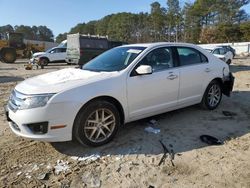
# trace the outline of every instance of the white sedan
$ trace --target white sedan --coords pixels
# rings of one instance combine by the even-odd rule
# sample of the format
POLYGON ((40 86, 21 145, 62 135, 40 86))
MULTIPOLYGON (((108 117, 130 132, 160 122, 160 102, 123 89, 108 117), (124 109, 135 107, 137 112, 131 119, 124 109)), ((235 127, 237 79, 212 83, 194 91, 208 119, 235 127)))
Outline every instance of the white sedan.
POLYGON ((233 53, 229 50, 227 48, 221 47, 214 47, 212 48, 206 48, 207 52, 208 51, 217 57, 225 62, 229 65, 231 64, 233 57, 233 53))
POLYGON ((141 44, 127 45, 111 49, 92 60, 83 66, 82 69, 65 69, 41 75, 28 79, 17 85, 11 94, 7 107, 7 117, 9 121, 10 128, 18 135, 33 139, 53 142, 56 141, 70 141, 74 136, 80 143, 94 146, 98 146, 109 142, 116 134, 120 126, 126 123, 158 114, 196 104, 200 103, 202 107, 211 110, 215 109, 219 104, 223 94, 229 96, 233 86, 234 80, 227 64, 200 47, 191 44, 171 43, 152 43, 148 44, 141 44))

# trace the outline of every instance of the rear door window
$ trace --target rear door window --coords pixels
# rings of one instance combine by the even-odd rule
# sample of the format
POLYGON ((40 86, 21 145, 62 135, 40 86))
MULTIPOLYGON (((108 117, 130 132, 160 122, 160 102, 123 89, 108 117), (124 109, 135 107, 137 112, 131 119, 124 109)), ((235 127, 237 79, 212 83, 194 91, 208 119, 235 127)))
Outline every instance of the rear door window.
POLYGON ((189 47, 177 47, 177 51, 179 56, 179 60, 180 66, 182 66, 196 64, 208 62, 208 61, 207 57, 197 50, 189 47))

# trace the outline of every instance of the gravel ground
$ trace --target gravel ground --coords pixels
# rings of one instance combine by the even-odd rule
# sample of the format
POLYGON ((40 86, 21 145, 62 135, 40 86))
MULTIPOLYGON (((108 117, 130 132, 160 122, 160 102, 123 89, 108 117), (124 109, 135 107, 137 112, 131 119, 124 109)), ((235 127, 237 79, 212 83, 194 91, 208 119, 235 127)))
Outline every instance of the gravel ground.
POLYGON ((197 106, 190 107, 134 122, 126 125, 121 128, 113 142, 101 147, 96 148, 84 147, 75 142, 49 143, 34 141, 18 137, 12 133, 5 118, 3 106, 7 102, 9 94, 18 82, 32 76, 68 67, 64 64, 56 65, 51 65, 42 70, 24 70, 25 60, 12 64, 5 64, 0 62, 0 162, 0 187, 102 187, 185 187, 250 187, 250 59, 242 58, 234 60, 230 68, 236 78, 233 94, 230 98, 224 97, 219 108, 213 111, 202 110, 197 106), (199 138, 203 133, 215 136, 223 141, 223 145, 211 146, 201 142, 199 138), (165 161, 159 166, 159 163, 163 155, 163 149, 159 141, 160 139, 173 154, 172 159, 168 154, 165 161), (150 120, 154 120, 152 127, 160 129, 160 133, 156 134, 147 132, 143 129, 149 126, 150 120), (223 111, 228 111, 232 114, 226 117, 223 111))

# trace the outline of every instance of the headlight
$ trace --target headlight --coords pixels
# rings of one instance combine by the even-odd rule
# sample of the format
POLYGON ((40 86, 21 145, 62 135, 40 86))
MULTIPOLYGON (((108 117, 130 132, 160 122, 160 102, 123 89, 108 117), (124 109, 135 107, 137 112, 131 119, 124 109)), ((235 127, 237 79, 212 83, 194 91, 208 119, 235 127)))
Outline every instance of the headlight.
POLYGON ((22 110, 23 109, 29 109, 33 108, 42 107, 46 105, 49 100, 54 94, 45 94, 43 95, 38 95, 28 96, 25 98, 22 99, 24 100, 20 103, 19 104, 18 109, 22 110))

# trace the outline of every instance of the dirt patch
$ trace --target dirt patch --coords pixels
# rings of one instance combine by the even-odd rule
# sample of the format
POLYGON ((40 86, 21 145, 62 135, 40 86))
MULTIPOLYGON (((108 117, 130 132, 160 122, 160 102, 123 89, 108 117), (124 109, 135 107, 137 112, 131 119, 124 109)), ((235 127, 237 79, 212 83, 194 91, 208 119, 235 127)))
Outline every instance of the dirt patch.
POLYGON ((12 64, 4 64, 0 62, 0 136, 0 187, 250 187, 250 89, 248 85, 250 81, 250 59, 235 59, 230 68, 236 78, 234 90, 230 98, 224 97, 219 108, 213 111, 205 111, 196 106, 186 108, 128 124, 121 129, 113 142, 101 147, 95 148, 84 147, 75 142, 55 143, 47 143, 28 140, 18 137, 12 133, 5 118, 2 106, 6 104, 10 93, 16 84, 23 79, 67 67, 63 65, 59 66, 50 66, 42 70, 24 70, 24 63, 12 64), (225 143, 219 146, 210 146, 200 141, 199 136, 203 134, 208 134, 218 138, 225 143), (163 155, 163 149, 159 141, 160 139, 168 149, 172 149, 174 153, 174 166, 171 164, 169 154, 163 163, 159 166, 160 161, 163 155), (158 134, 151 133, 145 131, 150 119, 156 120, 158 125, 150 125, 161 130, 158 134), (11 79, 7 82, 2 79, 7 77, 17 78, 21 80, 11 79))

